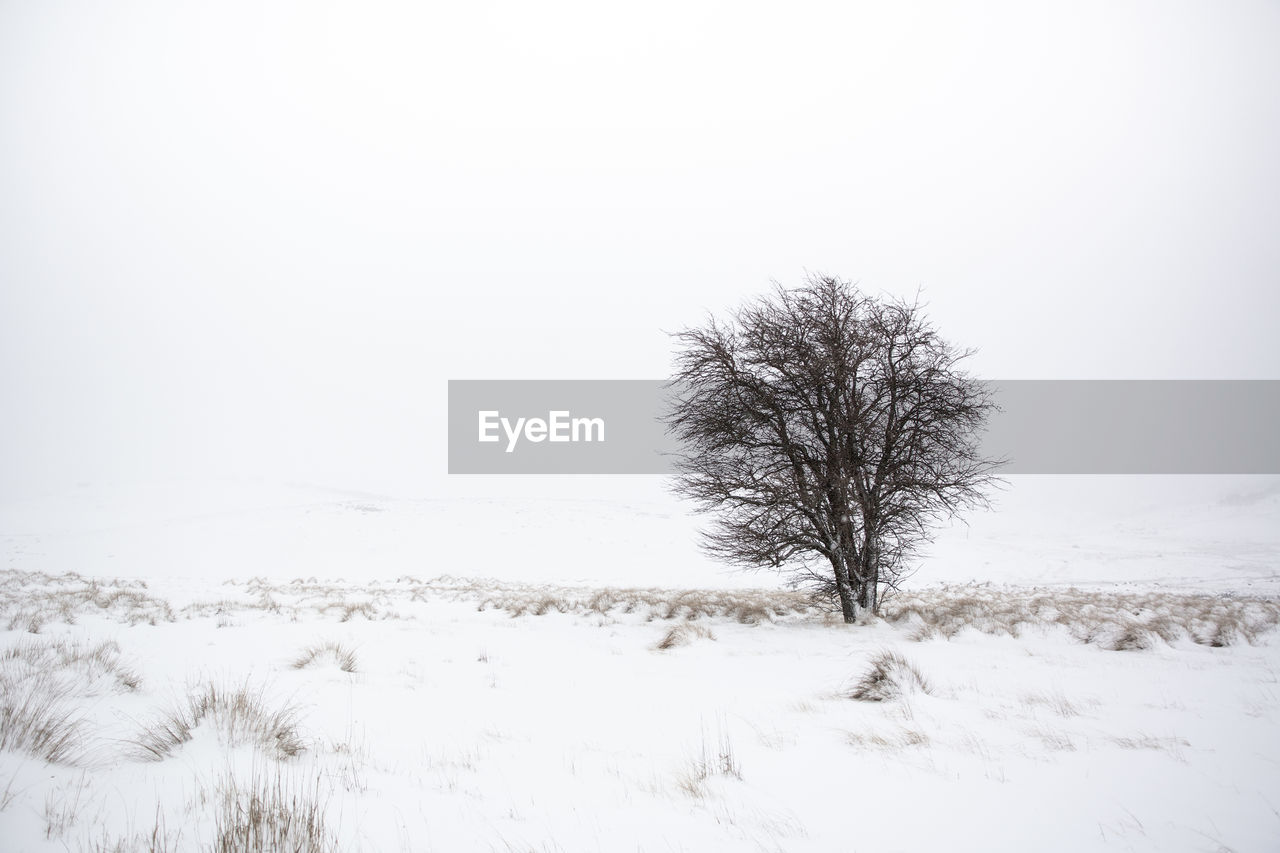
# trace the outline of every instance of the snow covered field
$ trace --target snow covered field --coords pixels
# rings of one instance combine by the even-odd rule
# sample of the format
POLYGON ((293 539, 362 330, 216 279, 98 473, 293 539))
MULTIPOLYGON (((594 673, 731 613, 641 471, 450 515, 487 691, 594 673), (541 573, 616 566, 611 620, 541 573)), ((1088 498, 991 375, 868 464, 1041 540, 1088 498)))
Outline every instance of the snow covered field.
POLYGON ((1274 850, 1280 847, 1280 602, 1280 483, 1274 478, 1013 478, 995 510, 943 532, 915 580, 870 624, 848 628, 769 575, 731 575, 699 554, 692 537, 698 523, 653 480, 509 483, 501 500, 488 483, 463 481, 439 499, 411 501, 301 487, 178 484, 96 488, 0 505, 0 847, 4 850, 462 850, 499 851, 1274 850))

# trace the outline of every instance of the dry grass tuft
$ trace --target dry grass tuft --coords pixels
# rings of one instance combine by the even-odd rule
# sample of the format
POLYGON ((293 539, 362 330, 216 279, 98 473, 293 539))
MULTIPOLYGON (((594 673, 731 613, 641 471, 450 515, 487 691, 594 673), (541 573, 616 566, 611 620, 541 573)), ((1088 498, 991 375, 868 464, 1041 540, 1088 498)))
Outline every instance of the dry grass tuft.
POLYGON ((245 785, 229 775, 221 781, 214 822, 215 839, 208 849, 215 853, 330 853, 339 849, 336 838, 326 825, 327 799, 322 793, 318 776, 310 783, 296 782, 277 771, 268 776, 255 772, 245 785))
POLYGON ((708 629, 700 625, 689 623, 685 623, 673 627, 668 631, 656 647, 659 650, 667 650, 679 646, 687 645, 699 638, 715 640, 714 634, 708 629))
POLYGON ((848 692, 848 698, 860 701, 880 702, 894 699, 909 693, 919 692, 930 693, 931 689, 927 681, 915 666, 894 651, 881 651, 872 658, 870 667, 848 692))
POLYGON ((1183 760, 1182 748, 1191 746, 1188 740, 1175 736, 1161 737, 1144 734, 1139 734, 1131 737, 1112 737, 1111 740, 1121 748, 1135 750, 1155 750, 1167 752, 1179 760, 1183 760))
POLYGON ((302 669, 317 663, 331 662, 336 665, 344 672, 353 673, 357 672, 357 661, 354 651, 335 641, 328 641, 323 643, 310 646, 303 650, 293 661, 291 665, 293 669, 302 669))
POLYGON ((74 694, 70 688, 51 673, 45 672, 24 678, 14 678, 8 673, 0 673, 0 749, 26 753, 51 763, 75 765, 83 758, 84 737, 82 723, 69 703, 74 694))
POLYGON ((262 690, 244 685, 230 689, 212 683, 189 694, 184 702, 162 714, 134 738, 135 754, 143 760, 164 760, 192 738, 195 730, 207 722, 226 746, 253 745, 272 757, 281 760, 292 757, 303 751, 305 747, 297 726, 298 709, 290 704, 273 710, 268 708, 262 690))
POLYGON ((1052 693, 1045 692, 1039 693, 1029 693, 1024 695, 1023 700, 1025 705, 1044 705, 1060 717, 1067 718, 1081 715, 1079 708, 1067 698, 1061 691, 1052 693))
POLYGON ((931 741, 928 735, 919 730, 903 728, 893 734, 867 733, 850 732, 846 733, 846 740, 850 745, 860 748, 871 748, 889 750, 928 745, 931 741))
POLYGON ((717 726, 716 744, 712 746, 709 742, 705 725, 702 731, 699 751, 677 778, 677 783, 681 790, 690 796, 701 799, 706 793, 705 782, 715 776, 725 777, 742 780, 742 770, 735 754, 734 748, 723 722, 717 726))
POLYGON ((1152 648, 1153 644, 1151 633, 1140 626, 1131 623, 1112 627, 1108 630, 1104 630, 1100 644, 1103 648, 1114 651, 1143 650, 1152 648))
POLYGON ((1044 747, 1052 751, 1066 752, 1077 750, 1076 745, 1068 733, 1047 727, 1042 725, 1029 729, 1027 734, 1040 740, 1044 747))

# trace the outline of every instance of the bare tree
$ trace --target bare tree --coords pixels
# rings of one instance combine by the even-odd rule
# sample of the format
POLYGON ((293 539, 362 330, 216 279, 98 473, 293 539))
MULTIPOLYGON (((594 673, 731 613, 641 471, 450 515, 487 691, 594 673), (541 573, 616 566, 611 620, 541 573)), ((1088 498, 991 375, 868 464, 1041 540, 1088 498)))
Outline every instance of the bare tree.
POLYGON ((981 456, 977 438, 994 405, 986 386, 958 367, 973 351, 956 349, 938 335, 915 302, 869 297, 844 280, 811 276, 800 289, 781 288, 736 311, 726 323, 710 318, 706 325, 675 333, 678 348, 667 427, 681 443, 674 489, 717 517, 703 544, 715 556, 742 567, 791 570, 795 583, 809 582, 838 599, 846 622, 855 622, 860 611, 876 612, 883 590, 895 588, 936 523, 970 506, 987 506, 983 488, 994 483, 996 461, 981 456))

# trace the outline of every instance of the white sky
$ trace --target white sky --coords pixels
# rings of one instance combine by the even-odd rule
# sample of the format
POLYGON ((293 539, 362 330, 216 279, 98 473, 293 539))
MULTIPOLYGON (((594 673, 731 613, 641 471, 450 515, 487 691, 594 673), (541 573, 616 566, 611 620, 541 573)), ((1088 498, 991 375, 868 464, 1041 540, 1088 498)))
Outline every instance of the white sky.
POLYGON ((813 270, 859 280, 872 291, 923 292, 937 325, 955 341, 982 349, 972 368, 989 378, 1280 378, 1280 48, 1280 4, 1273 2, 843 3, 357 2, 0 2, 0 496, 17 496, 89 481, 210 474, 296 479, 415 495, 443 473, 446 378, 659 378, 669 370, 669 331, 813 270))

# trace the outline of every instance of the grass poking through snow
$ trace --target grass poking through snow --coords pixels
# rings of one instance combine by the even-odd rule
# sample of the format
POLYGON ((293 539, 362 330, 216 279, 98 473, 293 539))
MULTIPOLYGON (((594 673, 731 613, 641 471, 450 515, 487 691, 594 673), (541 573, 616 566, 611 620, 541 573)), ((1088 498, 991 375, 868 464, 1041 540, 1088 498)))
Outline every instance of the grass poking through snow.
POLYGON ((92 644, 70 639, 24 638, 0 651, 0 748, 25 753, 55 764, 79 764, 85 760, 87 738, 83 722, 75 708, 78 701, 93 697, 136 690, 141 682, 140 674, 123 662, 119 645, 113 641, 92 644))
POLYGON ((48 672, 19 680, 5 673, 0 675, 0 750, 23 752, 51 763, 74 765, 82 760, 85 737, 81 720, 70 703, 74 693, 48 672))
POLYGON ((881 616, 887 621, 907 627, 913 639, 949 638, 968 627, 988 634, 1018 637, 1029 628, 1063 628, 1079 641, 1117 652, 1149 649, 1157 642, 1172 642, 1185 637, 1198 644, 1219 648, 1242 642, 1251 644, 1280 625, 1280 602, 1272 599, 1225 595, 1182 594, 1161 592, 1134 593, 1084 590, 1072 588, 1041 589, 972 585, 939 587, 900 593, 885 601, 881 616))
POLYGON ((319 777, 309 781, 300 781, 276 769, 265 772, 257 768, 248 780, 242 781, 231 775, 224 776, 219 785, 214 823, 214 840, 209 850, 213 853, 328 853, 340 848, 326 821, 328 798, 321 787, 319 777))
MULTIPOLYGON (((425 581, 407 576, 394 581, 345 582, 298 578, 291 582, 275 582, 260 578, 225 583, 233 592, 216 600, 197 602, 177 610, 148 593, 144 582, 89 579, 70 573, 61 575, 0 570, 0 619, 8 619, 9 629, 38 632, 49 623, 73 624, 84 613, 101 614, 130 625, 215 617, 221 626, 241 624, 237 618, 259 613, 290 621, 316 619, 343 623, 414 618, 414 603, 473 601, 478 610, 501 610, 514 617, 572 614, 614 619, 631 616, 651 620, 729 619, 744 624, 832 619, 833 604, 800 591, 754 589, 718 590, 561 586, 442 576, 425 581)), ((1117 651, 1138 651, 1185 638, 1212 648, 1254 642, 1280 625, 1280 600, 1246 596, 1027 588, 969 584, 899 592, 884 600, 881 618, 904 629, 912 639, 949 638, 965 629, 1019 638, 1028 629, 1063 629, 1078 641, 1117 651)))
POLYGON ((679 646, 687 645, 700 638, 711 640, 715 640, 714 634, 707 628, 700 625, 689 623, 684 623, 673 627, 666 633, 656 648, 660 650, 667 650, 679 646))
POLYGON ((847 694, 849 698, 860 701, 879 702, 898 698, 906 694, 918 692, 929 693, 931 689, 926 679, 914 665, 895 652, 882 650, 872 658, 869 669, 861 676, 847 694))
POLYGON ((353 673, 357 672, 357 659, 354 651, 335 641, 329 641, 309 646, 298 655, 290 665, 295 669, 303 669, 313 665, 329 663, 335 665, 344 672, 353 673))
POLYGON ((293 704, 271 709, 261 688, 252 688, 247 684, 232 688, 210 683, 189 693, 185 699, 146 725, 133 741, 136 755, 143 759, 164 760, 193 738, 196 730, 203 725, 210 726, 225 746, 254 745, 272 758, 285 759, 299 754, 306 748, 297 726, 298 710, 293 704))
POLYGON ((725 777, 739 780, 743 779, 742 770, 724 722, 722 719, 717 725, 716 737, 714 744, 709 740, 705 724, 701 732, 700 747, 696 756, 690 759, 684 770, 678 775, 677 784, 682 791, 692 797, 701 798, 707 794, 706 782, 713 777, 725 777))

